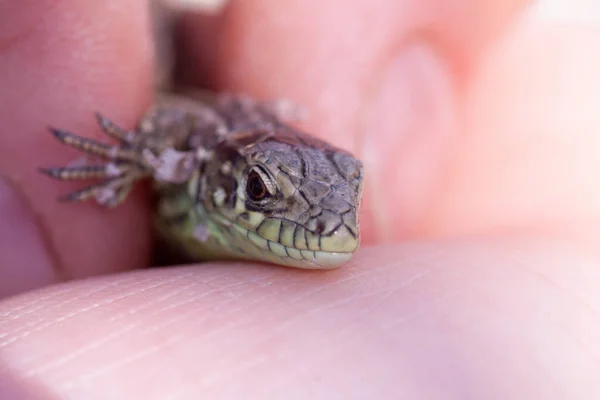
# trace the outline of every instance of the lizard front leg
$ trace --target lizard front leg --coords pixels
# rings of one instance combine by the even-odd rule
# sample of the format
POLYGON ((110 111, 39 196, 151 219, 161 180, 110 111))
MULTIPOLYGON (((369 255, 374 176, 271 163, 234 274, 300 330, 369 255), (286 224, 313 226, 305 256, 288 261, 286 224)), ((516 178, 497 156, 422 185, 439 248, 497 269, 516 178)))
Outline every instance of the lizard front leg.
POLYGON ((117 144, 107 144, 96 140, 88 139, 64 130, 50 128, 50 132, 61 142, 82 152, 96 157, 107 162, 93 165, 70 167, 40 168, 40 171, 58 180, 99 180, 99 182, 70 193, 61 199, 67 201, 85 201, 92 198, 99 204, 106 207, 115 207, 124 201, 134 184, 142 179, 151 178, 158 182, 183 183, 199 162, 197 149, 189 148, 187 144, 190 135, 202 129, 217 129, 221 121, 209 106, 200 107, 195 103, 193 109, 186 107, 188 101, 172 97, 158 99, 143 116, 135 130, 130 131, 123 129, 101 114, 96 114, 98 125, 106 135, 116 140, 117 144))

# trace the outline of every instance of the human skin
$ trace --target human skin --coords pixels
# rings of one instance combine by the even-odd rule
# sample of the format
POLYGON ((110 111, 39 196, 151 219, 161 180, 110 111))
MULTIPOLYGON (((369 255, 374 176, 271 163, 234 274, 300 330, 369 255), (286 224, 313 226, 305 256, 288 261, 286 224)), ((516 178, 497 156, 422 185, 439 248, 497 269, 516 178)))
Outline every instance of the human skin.
POLYGON ((600 250, 600 164, 599 149, 600 105, 600 28, 543 22, 520 15, 524 2, 499 0, 457 2, 393 0, 320 2, 261 0, 233 1, 221 18, 190 17, 185 20, 188 62, 181 75, 214 88, 247 92, 259 97, 289 97, 311 112, 303 127, 353 152, 365 162, 366 182, 361 223, 364 245, 349 265, 334 271, 304 271, 247 263, 219 263, 146 270, 150 245, 147 195, 140 189, 123 206, 109 212, 92 205, 66 205, 55 200, 74 186, 49 180, 36 172, 36 166, 60 165, 77 157, 72 150, 61 147, 44 131, 47 124, 100 138, 92 113, 99 110, 123 126, 132 126, 152 97, 152 46, 143 1, 39 1, 35 3, 0 1, 0 106, 0 295, 19 294, 0 302, 0 398, 96 399, 167 398, 402 398, 416 399, 597 398, 600 394, 600 250))

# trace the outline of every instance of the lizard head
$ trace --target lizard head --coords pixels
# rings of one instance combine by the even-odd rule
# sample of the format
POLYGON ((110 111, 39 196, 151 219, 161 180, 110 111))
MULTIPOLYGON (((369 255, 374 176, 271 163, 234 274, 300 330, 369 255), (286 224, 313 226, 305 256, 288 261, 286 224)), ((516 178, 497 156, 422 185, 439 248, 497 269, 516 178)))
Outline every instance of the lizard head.
POLYGON ((208 234, 216 239, 209 246, 219 246, 222 251, 219 256, 239 257, 303 268, 334 268, 347 262, 359 246, 360 234, 358 214, 362 193, 363 167, 361 162, 348 153, 310 136, 284 131, 262 131, 242 132, 232 135, 214 149, 197 181, 191 182, 188 191, 196 196, 199 219, 207 222, 208 234))

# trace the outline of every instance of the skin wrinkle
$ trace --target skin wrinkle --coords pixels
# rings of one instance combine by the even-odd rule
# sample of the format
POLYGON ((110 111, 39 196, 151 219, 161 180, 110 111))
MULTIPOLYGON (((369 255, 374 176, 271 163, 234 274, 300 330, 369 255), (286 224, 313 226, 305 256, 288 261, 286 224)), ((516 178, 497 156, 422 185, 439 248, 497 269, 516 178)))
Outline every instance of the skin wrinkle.
MULTIPOLYGON (((343 283, 354 281, 366 276, 371 276, 380 271, 384 271, 396 268, 404 267, 412 261, 411 259, 405 259, 401 260, 396 260, 388 264, 379 266, 372 267, 368 269, 352 267, 353 260, 347 265, 346 270, 343 274, 344 278, 339 278, 333 283, 336 285, 343 283)), ((415 272, 415 275, 409 279, 409 284, 415 281, 425 275, 425 273, 430 273, 441 266, 431 263, 429 263, 426 271, 419 272, 415 272)), ((418 258, 422 258, 425 255, 429 257, 436 254, 435 250, 425 253, 421 253, 418 258)), ((399 284, 402 286, 408 286, 408 284, 404 281, 399 284)), ((358 266, 360 264, 354 261, 358 266)), ((322 287, 325 289, 328 287, 322 287)), ((419 244, 415 242, 414 244, 419 244)))
MULTIPOLYGON (((270 290, 268 294, 264 294, 253 302, 245 302, 241 304, 236 308, 232 308, 227 314, 226 310, 222 317, 236 316, 235 315, 248 309, 252 309, 255 306, 262 303, 267 302, 281 293, 285 292, 285 288, 283 288, 279 291, 274 291, 270 290)), ((238 300, 244 296, 238 296, 236 297, 232 297, 231 301, 238 300)), ((251 295, 253 290, 249 290, 251 295)))
MULTIPOLYGON (((201 380, 201 385, 206 385, 211 383, 215 383, 219 380, 229 376, 233 376, 234 372, 242 372, 246 370, 250 370, 250 367, 256 366, 258 364, 258 360, 255 358, 251 358, 251 361, 244 363, 236 362, 238 361, 232 363, 236 366, 235 367, 229 368, 225 374, 217 374, 211 379, 209 379, 210 375, 204 375, 201 380)), ((243 321, 239 320, 233 325, 228 325, 224 326, 222 330, 229 329, 234 330, 238 325, 242 325, 243 321)), ((206 342, 210 341, 211 337, 217 336, 220 332, 219 330, 215 330, 212 334, 208 336, 204 336, 202 339, 206 342)))
MULTIPOLYGON (((164 348, 169 344, 175 343, 183 338, 174 334, 159 346, 146 347, 138 352, 112 363, 106 364, 101 368, 97 368, 78 378, 72 381, 80 382, 84 382, 92 377, 100 375, 111 371, 119 367, 130 363, 150 354, 153 354, 164 348)), ((121 334, 130 331, 139 325, 131 324, 119 331, 115 331, 102 339, 92 342, 89 346, 85 346, 70 354, 69 356, 61 357, 48 364, 46 370, 50 370, 63 364, 79 356, 84 356, 86 352, 92 349, 96 349, 102 345, 109 343, 112 339, 119 339, 121 334)), ((146 329, 143 333, 148 334, 157 331, 162 327, 166 326, 170 320, 163 324, 146 329)), ((37 369, 32 371, 28 371, 25 376, 29 377, 37 375, 45 371, 37 369)), ((58 381, 56 386, 65 388, 69 384, 62 385, 58 381)), ((180 314, 177 319, 183 318, 186 315, 180 314)))
MULTIPOLYGON (((552 278, 534 265, 525 262, 517 263, 509 263, 505 263, 507 269, 511 269, 515 272, 523 273, 524 272, 528 273, 531 277, 535 277, 534 282, 544 283, 548 286, 554 289, 555 292, 563 294, 564 296, 576 301, 581 305, 582 305, 595 315, 600 316, 599 312, 579 295, 560 283, 560 281, 552 278)), ((481 290, 481 287, 474 283, 478 280, 465 282, 473 288, 481 290)))
MULTIPOLYGON (((390 294, 415 282, 430 273, 433 270, 429 269, 414 274, 406 280, 399 283, 399 285, 389 289, 373 291, 357 297, 358 298, 366 297, 388 292, 390 294)), ((319 302, 326 305, 310 310, 305 314, 299 315, 295 318, 290 319, 279 327, 292 324, 305 316, 331 309, 333 307, 345 304, 350 301, 355 300, 352 296, 347 297, 334 302, 319 302)), ((386 265, 367 270, 363 268, 360 273, 336 280, 333 284, 337 286, 344 284, 352 283, 362 276, 367 276, 377 272, 378 269, 387 270, 394 267, 394 265, 386 265)), ((321 286, 311 286, 311 290, 305 291, 304 296, 296 297, 292 300, 298 302, 315 297, 315 295, 326 291, 332 286, 329 282, 321 286)), ((370 309, 378 307, 375 306, 370 309)))
MULTIPOLYGON (((33 305, 40 304, 45 308, 51 310, 55 308, 59 309, 74 302, 79 301, 83 298, 88 297, 106 290, 112 287, 120 286, 124 283, 135 281, 135 277, 128 277, 128 278, 113 282, 104 286, 100 286, 82 296, 76 296, 62 303, 54 303, 49 308, 47 301, 53 298, 56 298, 65 294, 73 293, 75 289, 69 288, 65 291, 57 292, 53 291, 47 296, 41 298, 30 304, 26 303, 17 309, 11 310, 4 315, 8 316, 17 313, 22 310, 33 305)), ((11 318, 0 322, 0 327, 12 320, 20 318, 34 312, 41 310, 41 306, 40 308, 31 308, 24 313, 15 315, 11 318)), ((37 322, 28 324, 24 328, 35 326, 45 319, 42 316, 37 322)), ((18 330, 13 333, 17 333, 20 331, 18 330)))
MULTIPOLYGON (((300 285, 291 285, 287 289, 284 287, 277 291, 272 290, 267 294, 260 292, 261 296, 251 302, 245 302, 238 307, 233 309, 230 313, 223 315, 226 317, 234 318, 241 313, 243 317, 246 317, 247 310, 252 310, 264 304, 269 304, 276 300, 276 305, 272 307, 272 312, 270 316, 270 320, 274 319, 281 313, 280 309, 292 308, 294 316, 295 315, 304 311, 303 307, 299 307, 293 299, 286 298, 278 300, 278 297, 288 292, 292 293, 296 291, 300 285)), ((235 324, 240 326, 245 322, 241 319, 235 324)))
POLYGON ((399 285, 392 287, 388 289, 377 292, 371 293, 379 295, 380 299, 370 308, 377 309, 380 304, 385 304, 386 302, 390 302, 390 298, 395 294, 397 294, 400 290, 405 289, 409 286, 422 279, 426 276, 430 274, 431 270, 428 269, 420 273, 416 273, 411 276, 405 280, 401 281, 399 285))
MULTIPOLYGON (((90 349, 97 347, 131 330, 137 326, 136 324, 130 324, 125 328, 114 332, 101 340, 92 343, 88 345, 75 350, 71 353, 64 356, 49 365, 48 364, 28 373, 34 375, 57 366, 79 355, 83 354, 90 349)), ((150 331, 146 330, 145 333, 158 330, 167 326, 174 322, 182 319, 188 316, 186 312, 179 312, 176 317, 166 321, 162 324, 154 326, 150 331)), ((214 289, 211 291, 198 291, 203 295, 198 298, 187 299, 180 304, 176 303, 168 307, 168 309, 177 308, 181 305, 185 305, 190 302, 195 301, 215 292, 223 290, 221 289, 214 289)), ((157 301, 149 303, 143 303, 143 306, 133 311, 135 312, 147 308, 151 308, 151 306, 156 306, 157 301)), ((167 310, 164 308, 146 316, 154 316, 167 310)), ((161 301, 176 294, 180 294, 186 287, 173 294, 163 297, 161 301)), ((132 310, 120 314, 124 316, 131 314, 132 310)), ((115 318, 111 318, 111 323, 119 319, 119 315, 115 318)), ((166 283, 173 283, 181 279, 178 278, 166 283)), ((156 286, 151 289, 156 289, 160 286, 156 286)), ((135 295, 142 292, 138 292, 131 295, 135 295)), ((190 288, 195 286, 190 284, 190 288)), ((215 336, 219 332, 214 332, 215 336)), ((232 327, 223 327, 227 329, 232 327)), ((137 359, 137 356, 132 359, 137 359)), ((89 311, 89 309, 83 311, 89 311)))
MULTIPOLYGON (((519 271, 524 271, 530 273, 535 279, 535 281, 548 286, 552 288, 554 292, 560 293, 565 300, 570 300, 580 306, 572 308, 584 310, 590 316, 589 320, 596 320, 600 319, 600 314, 597 309, 593 307, 590 303, 585 301, 582 297, 568 288, 562 285, 560 285, 558 281, 549 277, 541 271, 536 270, 533 266, 527 265, 521 265, 519 271)), ((600 366, 600 346, 596 351, 589 352, 590 343, 583 342, 579 337, 574 337, 576 343, 580 345, 582 352, 591 356, 596 363, 599 368, 600 366)), ((564 330, 565 326, 560 325, 564 330)))
MULTIPOLYGON (((11 340, 5 341, 2 345, 6 346, 31 334, 65 322, 72 318, 96 308, 113 303, 116 301, 124 299, 132 295, 134 295, 162 287, 182 280, 188 276, 180 275, 165 282, 163 281, 154 283, 150 286, 138 291, 119 293, 117 297, 113 298, 107 298, 97 303, 92 304, 86 308, 76 310, 60 318, 43 323, 39 323, 40 321, 44 321, 44 318, 40 319, 34 329, 26 330, 29 326, 16 330, 11 340)), ((90 297, 88 294, 71 300, 75 301, 79 301, 83 298, 90 297)))
MULTIPOLYGON (((84 346, 75 349, 71 352, 50 363, 48 363, 28 372, 27 376, 32 376, 37 375, 47 370, 54 368, 80 356, 85 354, 90 350, 95 349, 104 344, 108 343, 114 339, 120 338, 123 334, 131 331, 140 325, 141 321, 129 324, 122 329, 116 330, 101 339, 84 346)), ((179 312, 177 316, 158 325, 154 325, 151 329, 145 330, 145 334, 155 331, 187 316, 186 312, 179 312)), ((144 318, 152 317, 172 308, 176 308, 181 305, 185 305, 199 299, 186 299, 181 304, 175 303, 170 306, 145 315, 144 318)), ((152 305, 141 303, 145 305, 136 310, 138 312, 151 306, 152 305)), ((164 300, 180 293, 178 292, 165 296, 164 300)), ((110 322, 114 322, 121 318, 111 318, 110 322)), ((122 316, 128 316, 128 313, 123 313, 122 316)), ((190 288, 196 286, 190 284, 190 288)))
MULTIPOLYGON (((379 324, 379 328, 385 331, 389 331, 393 329, 397 332, 397 329, 401 326, 406 326, 407 329, 409 329, 408 323, 413 323, 417 321, 426 317, 433 318, 431 317, 437 316, 430 311, 417 310, 417 311, 406 314, 401 317, 397 318, 390 318, 384 321, 379 324)), ((444 302, 455 298, 461 295, 460 289, 456 291, 446 294, 435 299, 436 304, 440 304, 444 302)))
MULTIPOLYGON (((288 290, 294 288, 286 288, 284 287, 277 291, 272 290, 279 287, 278 285, 269 287, 269 292, 265 294, 263 291, 260 291, 261 295, 251 302, 245 301, 236 303, 240 305, 238 307, 234 307, 228 312, 225 310, 219 310, 220 315, 223 319, 230 318, 234 321, 232 325, 227 325, 222 329, 234 328, 241 325, 246 322, 242 319, 235 319, 236 315, 240 313, 243 317, 247 317, 247 309, 251 310, 263 304, 270 304, 275 297, 289 291, 288 290)), ((209 341, 221 332, 216 331, 204 336, 204 340, 209 341)), ((291 304, 291 301, 286 301, 286 306, 291 304)), ((273 307, 272 310, 273 315, 277 309, 273 307)), ((252 296, 252 291, 246 294, 252 296)), ((300 311, 297 307, 295 311, 300 311)))
POLYGON ((589 302, 585 301, 581 295, 573 291, 567 287, 563 285, 561 285, 559 280, 551 278, 548 274, 544 273, 544 271, 529 265, 525 264, 520 266, 522 271, 526 271, 539 280, 546 282, 550 286, 556 289, 560 292, 572 298, 578 302, 580 306, 582 306, 587 309, 593 314, 600 319, 600 308, 596 308, 592 306, 589 302))
MULTIPOLYGON (((137 361, 142 361, 146 358, 157 353, 162 350, 166 350, 174 344, 186 338, 184 336, 175 334, 171 336, 159 345, 152 345, 144 348, 123 358, 114 361, 92 370, 88 373, 71 382, 71 386, 75 386, 74 383, 78 383, 80 386, 88 384, 93 384, 94 379, 101 377, 107 373, 116 372, 121 368, 137 361)), ((154 328, 147 331, 150 332, 154 331, 154 328)))
MULTIPOLYGON (((404 285, 401 285, 397 287, 392 287, 388 289, 379 289, 371 291, 367 291, 363 293, 359 294, 354 294, 350 292, 350 294, 348 297, 344 297, 332 302, 323 303, 319 303, 319 307, 314 308, 308 311, 306 315, 310 315, 316 313, 327 311, 340 305, 344 305, 353 301, 359 300, 365 297, 371 297, 385 293, 396 292, 404 285)), ((296 300, 303 300, 307 298, 313 296, 305 296, 296 300)), ((296 319, 298 319, 304 316, 300 316, 296 319)), ((293 322, 293 319, 288 322, 293 322)), ((316 293, 315 291, 310 294, 316 293)))
MULTIPOLYGON (((69 380, 63 383, 57 382, 57 388, 64 390, 68 390, 72 388, 77 384, 80 385, 89 384, 89 381, 97 377, 107 373, 113 372, 121 367, 136 361, 141 361, 148 356, 156 353, 167 346, 167 343, 162 343, 159 345, 149 346, 110 363, 95 367, 85 374, 80 376, 75 379, 69 380)), ((174 338, 169 338, 166 342, 172 342, 174 338)))
MULTIPOLYGON (((105 286, 102 286, 89 292, 82 296, 75 296, 62 303, 54 304, 50 307, 46 304, 42 304, 46 310, 61 309, 70 304, 81 300, 103 291, 108 288, 119 286, 123 283, 121 281, 117 281, 105 286)), ((42 315, 37 321, 29 323, 19 329, 17 329, 11 334, 16 335, 29 328, 35 327, 39 328, 40 325, 46 318, 42 315)), ((24 313, 12 316, 11 320, 22 318, 28 314, 41 310, 43 308, 38 308, 36 309, 31 309, 24 313)), ((62 292, 57 293, 53 292, 55 294, 48 297, 48 299, 65 294, 62 292)), ((134 281, 133 276, 125 281, 134 281)), ((32 304, 40 303, 38 300, 32 304)), ((9 320, 5 320, 5 324, 9 322, 9 320)), ((0 323, 1 328, 4 323, 0 323)), ((72 290, 67 292, 67 293, 72 292, 72 290)), ((7 314, 14 313, 13 311, 7 314)), ((5 345, 8 343, 2 343, 5 345)))
MULTIPOLYGON (((94 369, 87 373, 70 381, 65 382, 63 385, 58 384, 57 386, 67 390, 71 387, 75 386, 75 383, 84 384, 95 378, 117 370, 122 367, 149 356, 167 348, 172 345, 186 339, 184 335, 178 335, 176 334, 171 336, 163 342, 158 345, 145 347, 137 352, 115 361, 94 369)), ((143 332, 146 334, 152 333, 169 324, 165 324, 163 325, 155 325, 143 332)), ((184 315, 179 315, 176 319, 180 319, 184 315)))

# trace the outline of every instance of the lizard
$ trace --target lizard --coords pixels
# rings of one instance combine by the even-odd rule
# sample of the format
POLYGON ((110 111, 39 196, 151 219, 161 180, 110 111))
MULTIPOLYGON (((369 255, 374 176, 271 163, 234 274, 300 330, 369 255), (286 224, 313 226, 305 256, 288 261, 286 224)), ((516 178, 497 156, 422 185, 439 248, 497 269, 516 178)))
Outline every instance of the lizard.
POLYGON ((241 94, 216 93, 209 102, 204 94, 159 93, 132 131, 122 128, 100 113, 96 115, 100 129, 117 143, 109 144, 55 128, 49 130, 59 141, 80 151, 103 159, 104 163, 40 168, 42 173, 59 180, 98 181, 66 195, 63 200, 78 202, 92 199, 102 206, 112 208, 125 201, 132 187, 142 180, 151 180, 155 196, 154 223, 159 240, 177 256, 190 261, 219 260, 249 260, 305 269, 329 269, 339 267, 350 260, 360 245, 359 213, 363 184, 363 163, 351 154, 292 126, 279 102, 260 101, 241 94))

